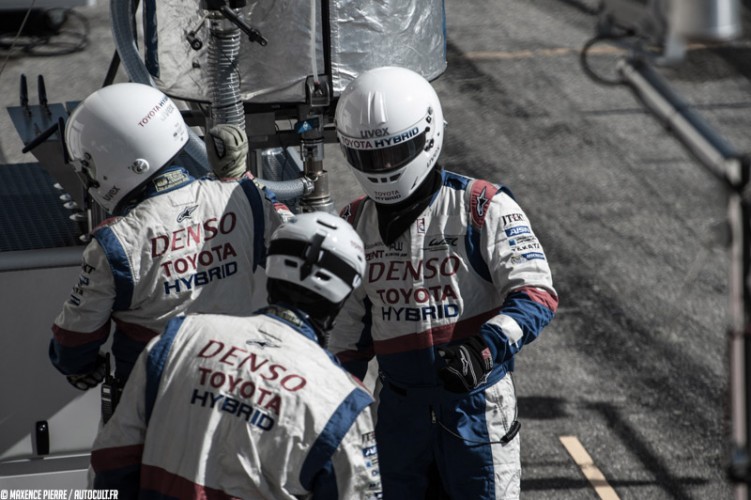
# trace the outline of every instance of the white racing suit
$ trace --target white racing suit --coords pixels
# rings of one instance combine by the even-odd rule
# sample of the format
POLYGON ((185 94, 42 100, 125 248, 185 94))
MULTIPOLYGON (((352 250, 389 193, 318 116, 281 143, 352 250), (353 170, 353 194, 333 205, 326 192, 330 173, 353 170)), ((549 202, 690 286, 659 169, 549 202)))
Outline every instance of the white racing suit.
POLYGON ((524 345, 533 341, 554 316, 558 301, 546 257, 525 214, 505 188, 443 171, 443 184, 424 211, 393 244, 386 246, 379 235, 375 202, 364 197, 343 208, 341 215, 352 223, 364 241, 367 266, 363 284, 346 303, 330 336, 329 347, 354 375, 363 378, 370 358, 377 357, 382 387, 378 397, 377 434, 385 499, 424 499, 429 466, 437 467, 444 489, 455 499, 518 498, 520 485, 519 436, 510 431, 516 418, 516 400, 510 375, 515 355, 524 345), (486 381, 468 394, 454 394, 443 389, 437 371, 445 365, 435 348, 457 343, 479 333, 491 349, 494 366, 486 381))
POLYGON ((227 182, 209 179, 195 180, 181 167, 170 167, 150 181, 141 201, 125 210, 123 214, 106 220, 94 230, 92 240, 84 250, 81 274, 62 310, 54 322, 49 352, 53 365, 64 374, 82 374, 93 370, 100 347, 108 339, 112 319, 115 324, 112 349, 116 364, 116 376, 124 383, 138 355, 150 339, 161 332, 170 318, 188 312, 213 312, 247 316, 266 304, 265 275, 265 256, 267 241, 288 210, 266 189, 259 189, 249 177, 227 182))
POLYGON ((97 436, 91 458, 95 489, 119 489, 118 499, 143 498, 290 499, 299 498, 381 499, 378 457, 370 408, 373 399, 369 392, 341 367, 334 356, 319 346, 312 325, 292 310, 271 305, 255 316, 189 315, 171 320, 163 334, 148 345, 135 366, 117 410, 97 436))

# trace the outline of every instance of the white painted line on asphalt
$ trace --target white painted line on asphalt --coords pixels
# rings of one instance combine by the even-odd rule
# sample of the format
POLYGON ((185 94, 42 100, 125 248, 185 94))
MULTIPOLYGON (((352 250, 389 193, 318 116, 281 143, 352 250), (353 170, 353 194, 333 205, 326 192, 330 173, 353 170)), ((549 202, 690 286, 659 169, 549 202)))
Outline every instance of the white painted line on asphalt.
POLYGON ((579 467, 584 475, 595 490, 595 491, 602 500, 619 500, 619 496, 609 484, 602 473, 594 463, 591 457, 576 436, 561 436, 558 438, 579 467))
MULTIPOLYGON (((468 59, 481 61, 524 59, 528 59, 540 57, 558 57, 570 55, 578 55, 582 48, 559 47, 557 48, 544 48, 527 50, 507 51, 468 51, 463 54, 468 59)), ((626 53, 627 49, 605 44, 590 47, 589 54, 608 55, 626 53)), ((689 44, 688 50, 700 50, 713 47, 731 46, 734 47, 745 47, 749 44, 740 42, 727 42, 712 45, 700 44, 689 44)))
POLYGON ((556 57, 571 54, 578 53, 580 49, 562 48, 554 48, 550 49, 523 50, 515 51, 469 51, 464 53, 465 57, 472 60, 491 60, 514 59, 527 59, 537 57, 556 57))

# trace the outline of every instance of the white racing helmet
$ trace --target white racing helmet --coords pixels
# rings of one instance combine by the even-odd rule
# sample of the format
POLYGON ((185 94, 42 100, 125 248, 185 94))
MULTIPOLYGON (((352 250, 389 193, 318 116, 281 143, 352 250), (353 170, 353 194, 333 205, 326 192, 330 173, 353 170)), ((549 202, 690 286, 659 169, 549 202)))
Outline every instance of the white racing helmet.
POLYGON ((65 141, 70 158, 76 169, 86 181, 88 193, 111 214, 123 199, 169 162, 183 147, 188 141, 188 130, 179 110, 170 98, 157 89, 147 85, 135 83, 118 83, 97 90, 79 104, 68 119, 65 131, 65 141))
POLYGON ((444 130, 444 119, 439 99, 431 84, 419 74, 411 70, 399 67, 382 67, 363 72, 346 87, 339 98, 335 115, 337 134, 342 149, 364 191, 377 203, 392 204, 402 201, 417 189, 438 160, 442 145, 444 130))
MULTIPOLYGON (((349 223, 338 216, 325 212, 311 212, 297 215, 277 228, 270 239, 266 270, 269 281, 280 280, 294 285, 312 293, 310 303, 320 297, 333 304, 341 304, 355 288, 361 284, 365 268, 364 250, 362 240, 349 223)), ((312 315, 315 311, 305 311, 312 315)))

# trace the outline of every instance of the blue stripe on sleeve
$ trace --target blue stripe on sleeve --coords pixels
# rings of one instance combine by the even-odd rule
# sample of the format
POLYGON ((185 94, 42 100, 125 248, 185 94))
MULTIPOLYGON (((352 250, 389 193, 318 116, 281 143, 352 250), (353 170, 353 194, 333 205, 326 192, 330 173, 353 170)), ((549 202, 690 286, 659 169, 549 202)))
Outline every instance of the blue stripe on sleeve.
POLYGON ((254 256, 253 271, 257 269, 258 266, 265 267, 266 253, 264 238, 265 231, 265 227, 263 203, 258 189, 253 181, 246 177, 244 177, 239 181, 250 204, 253 215, 254 230, 253 241, 254 256))
POLYGON ((157 394, 163 371, 166 365, 173 341, 181 326, 185 318, 184 316, 174 318, 169 321, 164 332, 149 353, 147 364, 146 393, 146 422, 149 422, 156 400, 157 394))
POLYGON ((116 295, 113 307, 114 310, 128 310, 131 304, 134 287, 134 282, 127 254, 111 228, 107 227, 102 227, 95 232, 94 236, 103 250, 109 263, 115 284, 116 295))
POLYGON ((305 489, 313 492, 315 498, 338 498, 335 473, 332 462, 332 456, 360 413, 373 401, 372 397, 361 389, 354 389, 342 402, 335 411, 311 448, 302 466, 300 474, 300 482, 305 489))
POLYGON ((547 326, 554 317, 554 312, 544 305, 531 299, 524 291, 518 291, 508 295, 501 308, 500 313, 504 314, 511 317, 517 322, 524 332, 524 343, 527 344, 536 338, 546 325, 547 326))
POLYGON ((555 314, 549 308, 529 298, 527 294, 522 291, 509 294, 499 312, 514 319, 522 330, 523 334, 521 344, 512 344, 506 335, 498 326, 487 323, 483 324, 480 330, 481 334, 490 348, 495 362, 502 363, 511 360, 516 353, 525 345, 529 344, 537 338, 542 330, 550 323, 555 314))
POLYGON ((356 344, 356 350, 359 352, 364 352, 368 353, 368 359, 361 359, 349 361, 342 364, 346 370, 362 380, 366 377, 369 359, 373 357, 372 318, 372 303, 367 296, 364 300, 365 313, 362 320, 363 327, 359 338, 356 344))
POLYGON ((489 282, 492 282, 492 278, 489 270, 480 250, 480 245, 481 231, 475 228, 472 224, 468 224, 465 239, 465 243, 469 262, 472 268, 477 272, 480 277, 489 282))
POLYGON ((106 341, 106 336, 93 342, 79 345, 74 347, 67 347, 62 345, 52 338, 49 344, 48 353, 50 359, 55 367, 62 373, 66 375, 86 373, 94 370, 96 366, 95 361, 100 348, 106 341))

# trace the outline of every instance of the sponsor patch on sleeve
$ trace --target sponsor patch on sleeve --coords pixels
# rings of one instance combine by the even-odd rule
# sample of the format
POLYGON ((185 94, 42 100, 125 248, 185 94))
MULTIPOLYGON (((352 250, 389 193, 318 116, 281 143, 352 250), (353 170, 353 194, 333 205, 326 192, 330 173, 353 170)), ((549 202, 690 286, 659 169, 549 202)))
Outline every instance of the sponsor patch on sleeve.
POLYGON ((528 226, 518 226, 505 229, 505 234, 506 232, 507 237, 512 237, 524 234, 529 234, 532 232, 528 226))
POLYGON ((545 255, 541 252, 528 252, 530 253, 525 253, 521 255, 527 260, 545 260, 545 255))

